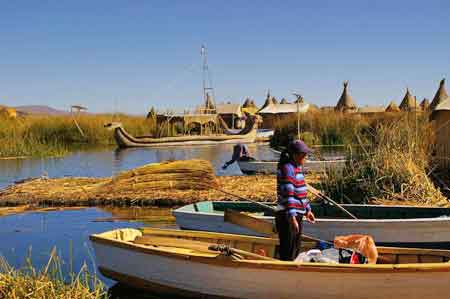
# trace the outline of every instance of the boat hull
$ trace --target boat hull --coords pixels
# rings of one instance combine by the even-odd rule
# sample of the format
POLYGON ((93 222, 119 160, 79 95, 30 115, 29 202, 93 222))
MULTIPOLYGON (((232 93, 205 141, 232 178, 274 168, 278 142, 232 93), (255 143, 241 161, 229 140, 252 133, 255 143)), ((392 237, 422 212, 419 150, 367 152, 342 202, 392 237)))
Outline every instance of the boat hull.
POLYGON ((255 130, 245 135, 227 135, 219 136, 221 135, 209 136, 191 136, 169 137, 157 139, 155 138, 142 138, 134 137, 129 134, 121 127, 114 128, 114 137, 118 146, 121 148, 138 147, 148 147, 171 146, 200 145, 221 144, 248 143, 254 143, 256 136, 256 132, 255 130))
POLYGON ((363 298, 375 299, 380 298, 445 298, 450 290, 450 271, 448 263, 436 264, 427 264, 416 268, 416 264, 406 265, 335 265, 315 263, 301 264, 290 262, 250 261, 236 262, 190 255, 171 254, 162 250, 147 250, 123 243, 107 242, 92 237, 97 264, 103 275, 120 282, 140 288, 149 288, 194 298, 204 297, 211 298, 342 298, 350 299, 363 298))
MULTIPOLYGON (((450 217, 438 217, 434 218, 392 219, 330 219, 320 218, 316 219, 316 223, 311 224, 306 221, 303 222, 303 232, 307 234, 323 240, 333 241, 336 236, 355 234, 367 234, 372 236, 378 245, 395 246, 422 248, 450 248, 450 217)), ((183 229, 250 235, 259 236, 264 236, 264 235, 246 228, 230 223, 224 221, 223 212, 215 211, 215 213, 190 211, 189 205, 172 211, 178 226, 183 229)), ((254 215, 257 217, 274 223, 274 218, 270 216, 254 215)))

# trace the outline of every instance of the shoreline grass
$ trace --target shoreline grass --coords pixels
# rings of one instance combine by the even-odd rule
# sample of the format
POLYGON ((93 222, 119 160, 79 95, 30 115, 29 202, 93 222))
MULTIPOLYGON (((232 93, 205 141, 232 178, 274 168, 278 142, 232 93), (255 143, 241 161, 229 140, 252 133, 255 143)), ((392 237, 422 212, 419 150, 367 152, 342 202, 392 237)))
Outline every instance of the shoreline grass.
POLYGON ((62 267, 62 262, 56 254, 56 249, 54 248, 51 253, 46 266, 39 270, 32 265, 31 258, 28 256, 26 266, 19 269, 16 269, 9 265, 7 261, 2 257, 0 257, 0 299, 23 299, 28 298, 45 299, 49 298, 56 299, 107 299, 108 295, 105 286, 95 274, 91 274, 88 269, 86 263, 82 266, 78 273, 71 272, 66 275, 63 274, 62 267))
POLYGON ((368 128, 365 136, 369 143, 360 147, 358 152, 348 164, 342 173, 332 173, 323 181, 322 188, 336 199, 342 202, 355 203, 378 203, 413 204, 433 206, 449 206, 449 201, 434 184, 430 175, 434 168, 433 157, 433 131, 426 114, 421 115, 416 118, 404 113, 397 120, 387 119, 379 119, 368 128))
POLYGON ((62 156, 80 147, 80 145, 87 146, 102 146, 115 144, 112 132, 104 128, 104 124, 114 121, 118 121, 122 122, 127 131, 134 135, 146 135, 155 130, 154 125, 144 117, 106 114, 96 115, 87 114, 74 117, 83 132, 84 136, 80 133, 71 116, 44 116, 32 115, 15 119, 2 119, 0 122, 0 157, 4 158, 21 157, 33 157, 62 156))

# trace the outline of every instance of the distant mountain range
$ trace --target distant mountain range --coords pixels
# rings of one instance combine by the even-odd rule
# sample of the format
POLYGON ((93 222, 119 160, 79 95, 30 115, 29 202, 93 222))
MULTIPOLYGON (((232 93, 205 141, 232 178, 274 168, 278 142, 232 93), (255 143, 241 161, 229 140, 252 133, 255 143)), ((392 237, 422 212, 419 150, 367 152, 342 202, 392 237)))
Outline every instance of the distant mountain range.
POLYGON ((27 105, 25 106, 18 106, 13 108, 20 113, 29 114, 34 114, 53 115, 67 115, 71 112, 55 109, 51 107, 43 105, 27 105))

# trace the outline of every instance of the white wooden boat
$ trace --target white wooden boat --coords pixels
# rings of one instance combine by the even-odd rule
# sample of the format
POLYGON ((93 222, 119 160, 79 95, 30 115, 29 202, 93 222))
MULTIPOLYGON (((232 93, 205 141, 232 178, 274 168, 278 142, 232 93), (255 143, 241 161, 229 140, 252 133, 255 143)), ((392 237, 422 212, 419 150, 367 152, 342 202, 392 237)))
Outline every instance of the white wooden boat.
MULTIPOLYGON (((308 235, 312 235, 324 240, 332 241, 337 235, 362 234, 371 235, 380 245, 425 248, 450 248, 450 208, 435 208, 400 206, 362 205, 342 205, 359 219, 349 219, 342 211, 335 207, 327 204, 312 203, 312 207, 317 219, 315 224, 311 224, 305 221, 303 225, 303 232, 308 235)), ((239 211, 255 213, 257 217, 274 223, 274 216, 264 215, 264 210, 256 204, 249 202, 206 201, 184 206, 173 211, 178 227, 184 229, 261 236, 263 235, 252 230, 224 221, 224 209, 230 209, 239 211)))
MULTIPOLYGON (((288 298, 341 298, 352 299, 361 298, 374 299, 378 298, 439 299, 446 298, 450 292, 450 274, 449 251, 379 247, 377 264, 360 264, 356 265, 344 264, 284 262, 269 258, 275 256, 277 240, 273 239, 214 233, 151 229, 146 228, 142 231, 131 229, 120 229, 90 236, 95 251, 97 266, 102 274, 121 283, 158 292, 193 298, 288 298), (247 251, 249 255, 229 255, 211 250, 210 243, 217 243, 247 251), (258 256, 253 253, 265 251, 267 257, 258 256)), ((309 242, 305 247, 312 246, 309 242)))
MULTIPOLYGON (((252 161, 238 161, 238 164, 241 170, 244 174, 258 174, 256 173, 265 174, 277 174, 277 161, 254 160, 252 161)), ((345 165, 346 161, 345 159, 340 159, 338 160, 307 160, 304 165, 304 170, 308 172, 309 171, 323 171, 330 168, 338 169, 342 169, 345 165)))

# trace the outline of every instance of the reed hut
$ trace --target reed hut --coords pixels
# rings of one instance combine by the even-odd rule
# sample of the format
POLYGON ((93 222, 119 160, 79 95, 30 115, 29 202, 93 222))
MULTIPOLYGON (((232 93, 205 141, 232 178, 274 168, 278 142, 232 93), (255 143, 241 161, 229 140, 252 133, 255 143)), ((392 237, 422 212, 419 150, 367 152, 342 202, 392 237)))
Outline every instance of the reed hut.
POLYGON ((435 107, 441 103, 443 101, 449 97, 445 88, 445 78, 440 81, 439 87, 430 105, 430 110, 432 110, 433 111, 435 107))
POLYGON ((386 107, 385 111, 388 112, 400 112, 400 109, 395 102, 396 101, 391 101, 387 107, 386 107))
POLYGON ((422 111, 428 111, 430 108, 430 101, 426 98, 424 98, 420 104, 420 107, 422 111))
POLYGON ((252 115, 256 114, 258 110, 258 108, 255 103, 254 101, 249 98, 247 98, 244 102, 243 107, 242 105, 241 111, 244 113, 248 113, 252 115))
POLYGON ((265 101, 263 105, 258 112, 262 110, 271 104, 277 104, 274 102, 274 98, 271 96, 270 91, 268 91, 265 101))
POLYGON ((268 106, 257 112, 262 118, 262 128, 267 129, 274 129, 278 123, 291 120, 292 119, 296 119, 298 113, 306 113, 309 109, 310 105, 306 103, 300 104, 290 103, 292 104, 280 104, 270 103, 268 106))
POLYGON ((335 111, 347 113, 357 112, 357 107, 355 103, 350 95, 348 91, 348 81, 344 81, 343 86, 344 86, 343 91, 341 95, 335 108, 335 111))
POLYGON ((243 115, 242 113, 240 104, 234 104, 229 103, 225 104, 218 104, 216 107, 217 114, 223 119, 229 128, 233 129, 237 128, 238 122, 240 125, 240 119, 241 119, 243 115))
POLYGON ((367 106, 360 107, 357 109, 357 113, 360 114, 369 115, 373 115, 386 112, 385 111, 385 108, 382 106, 369 106, 365 105, 367 106))
POLYGON ((280 104, 289 104, 289 103, 286 98, 282 98, 280 102, 280 104))
POLYGON ((420 110, 420 106, 417 102, 415 97, 410 93, 409 88, 407 88, 406 91, 405 95, 399 107, 401 111, 408 112, 416 112, 420 110))
POLYGON ((436 106, 432 112, 431 118, 434 120, 433 126, 435 133, 436 139, 436 157, 440 168, 450 173, 450 97, 447 97, 436 106))

